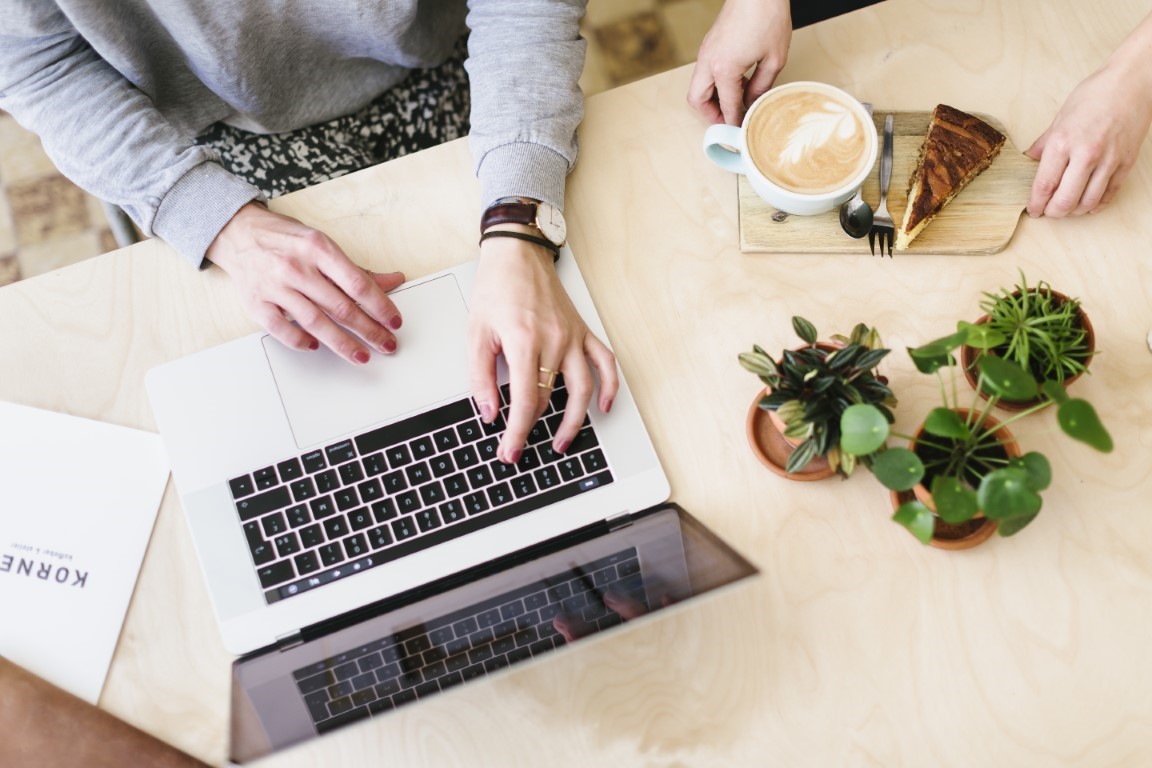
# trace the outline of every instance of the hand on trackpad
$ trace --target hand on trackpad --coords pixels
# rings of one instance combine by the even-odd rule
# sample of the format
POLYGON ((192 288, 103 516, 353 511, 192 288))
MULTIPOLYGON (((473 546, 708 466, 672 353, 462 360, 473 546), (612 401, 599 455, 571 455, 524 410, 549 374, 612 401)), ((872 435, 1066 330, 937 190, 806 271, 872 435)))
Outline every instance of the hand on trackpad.
POLYGON ((467 365, 467 307, 457 281, 450 273, 389 294, 406 321, 398 336, 398 351, 392 355, 375 355, 367 365, 353 366, 325 348, 306 352, 288 349, 269 335, 261 340, 295 439, 301 449, 370 427, 422 409, 438 402, 465 394, 469 391, 467 365))

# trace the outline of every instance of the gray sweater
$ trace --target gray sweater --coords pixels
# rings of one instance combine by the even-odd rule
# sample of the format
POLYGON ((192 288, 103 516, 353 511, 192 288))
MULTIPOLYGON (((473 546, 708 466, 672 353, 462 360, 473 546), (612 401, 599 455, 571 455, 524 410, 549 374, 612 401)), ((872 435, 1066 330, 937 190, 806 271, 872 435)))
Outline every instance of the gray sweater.
POLYGON ((64 174, 98 197, 122 206, 147 235, 159 235, 198 267, 210 242, 238 209, 261 194, 214 161, 212 150, 194 144, 194 138, 217 120, 254 132, 281 132, 356 111, 406 76, 407 70, 441 64, 467 26, 471 30, 467 64, 472 93, 470 143, 485 205, 501 196, 524 195, 563 205, 564 178, 576 159, 576 129, 583 112, 578 82, 586 46, 578 31, 586 0, 468 0, 402 0, 0 0, 0 106, 41 138, 46 151, 64 174))

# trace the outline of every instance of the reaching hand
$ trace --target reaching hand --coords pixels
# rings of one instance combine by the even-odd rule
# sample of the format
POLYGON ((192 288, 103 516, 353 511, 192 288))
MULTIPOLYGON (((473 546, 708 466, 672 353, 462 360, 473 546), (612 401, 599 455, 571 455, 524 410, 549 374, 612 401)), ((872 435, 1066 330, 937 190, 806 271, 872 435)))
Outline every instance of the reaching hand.
POLYGON ((786 62, 791 38, 791 18, 789 0, 727 0, 700 47, 688 90, 688 103, 711 123, 741 124, 746 107, 771 87, 786 62), (756 69, 748 79, 745 74, 753 65, 756 69))
POLYGON ((1147 52, 1152 35, 1152 15, 1148 16, 1104 67, 1078 85, 1070 94, 1051 125, 1024 154, 1040 161, 1027 207, 1029 215, 1057 217, 1097 212, 1111 202, 1133 166, 1152 122, 1152 96, 1149 92, 1150 73, 1147 52))
POLYGON ((317 349, 321 342, 346 360, 364 365, 371 357, 365 342, 386 355, 396 350, 395 330, 401 327, 402 317, 386 293, 405 281, 401 273, 376 274, 357 267, 329 237, 291 218, 274 213, 256 202, 243 206, 214 240, 205 256, 229 274, 238 286, 249 314, 283 344, 296 349, 317 349))
POLYGON ((552 448, 560 453, 565 452, 579 431, 596 386, 591 369, 595 367, 600 379, 598 407, 608 413, 619 386, 614 355, 587 327, 564 290, 556 274, 551 253, 542 247, 511 238, 498 237, 484 240, 470 306, 470 365, 472 393, 484 423, 491 423, 499 413, 500 403, 496 373, 497 356, 503 353, 509 371, 510 403, 506 427, 497 455, 505 463, 518 462, 529 431, 546 409, 551 391, 543 368, 562 372, 568 393, 566 413, 552 440, 552 448))

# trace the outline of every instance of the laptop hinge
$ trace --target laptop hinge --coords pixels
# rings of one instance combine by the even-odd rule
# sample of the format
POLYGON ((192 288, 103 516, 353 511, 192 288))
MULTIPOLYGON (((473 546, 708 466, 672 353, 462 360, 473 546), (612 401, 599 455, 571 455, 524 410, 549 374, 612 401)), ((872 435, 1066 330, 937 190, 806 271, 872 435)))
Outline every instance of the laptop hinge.
POLYGON ((630 512, 624 511, 613 515, 605 519, 605 524, 608 526, 609 533, 631 525, 633 521, 633 517, 630 512))
POLYGON ((302 645, 304 641, 301 632, 294 632, 276 637, 276 645, 279 651, 283 652, 295 647, 302 645))

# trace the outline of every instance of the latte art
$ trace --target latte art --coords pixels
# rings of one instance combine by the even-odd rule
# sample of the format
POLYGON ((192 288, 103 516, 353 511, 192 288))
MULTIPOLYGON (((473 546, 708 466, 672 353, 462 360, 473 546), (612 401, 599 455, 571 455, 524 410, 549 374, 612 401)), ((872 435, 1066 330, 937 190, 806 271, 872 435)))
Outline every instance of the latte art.
POLYGON ((750 158, 763 175, 777 185, 789 191, 802 194, 822 194, 838 190, 848 184, 863 171, 869 145, 865 127, 852 107, 827 92, 799 88, 785 90, 760 102, 746 123, 746 143, 750 158))

